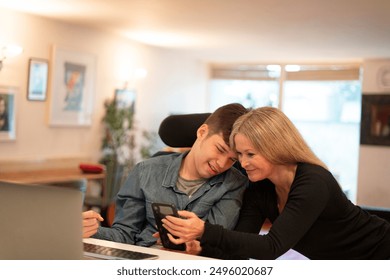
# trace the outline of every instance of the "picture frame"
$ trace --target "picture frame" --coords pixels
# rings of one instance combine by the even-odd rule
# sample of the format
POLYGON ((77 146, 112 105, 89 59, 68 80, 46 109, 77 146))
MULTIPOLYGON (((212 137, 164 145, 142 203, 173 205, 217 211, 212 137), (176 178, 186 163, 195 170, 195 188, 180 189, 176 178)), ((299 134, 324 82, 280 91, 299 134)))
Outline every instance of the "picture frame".
POLYGON ((390 146, 390 93, 386 94, 363 94, 362 99, 362 106, 360 138, 360 144, 367 145, 371 145, 390 146))
POLYGON ((92 112, 95 93, 96 57, 92 54, 57 46, 53 46, 52 51, 51 83, 50 90, 50 99, 49 122, 49 126, 90 126, 92 122, 92 112))
POLYGON ((27 99, 30 101, 45 101, 47 94, 48 77, 49 65, 48 60, 44 59, 34 58, 30 58, 29 62, 28 75, 28 86, 27 99))
POLYGON ((133 89, 115 89, 115 100, 116 108, 119 109, 130 109, 134 114, 135 109, 136 93, 137 92, 133 89))
POLYGON ((0 141, 7 141, 16 139, 16 122, 15 118, 16 114, 16 98, 18 90, 17 88, 4 86, 0 86, 0 141))

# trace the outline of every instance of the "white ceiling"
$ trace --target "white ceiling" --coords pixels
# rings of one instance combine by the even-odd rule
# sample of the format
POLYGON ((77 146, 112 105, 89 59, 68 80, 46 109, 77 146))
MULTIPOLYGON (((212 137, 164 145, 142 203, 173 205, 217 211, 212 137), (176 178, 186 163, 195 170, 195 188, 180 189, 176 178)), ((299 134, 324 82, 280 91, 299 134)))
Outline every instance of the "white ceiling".
POLYGON ((0 0, 1 6, 48 17, 75 24, 102 29, 120 34, 134 40, 151 45, 179 49, 189 52, 200 59, 213 62, 269 62, 360 61, 365 58, 390 58, 390 0, 384 0, 0 0))

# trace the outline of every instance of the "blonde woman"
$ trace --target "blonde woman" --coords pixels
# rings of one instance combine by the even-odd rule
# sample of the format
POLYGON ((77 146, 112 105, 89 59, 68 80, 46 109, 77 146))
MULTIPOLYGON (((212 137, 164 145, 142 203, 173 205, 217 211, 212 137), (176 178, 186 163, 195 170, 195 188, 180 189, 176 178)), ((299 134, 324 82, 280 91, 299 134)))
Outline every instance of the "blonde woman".
POLYGON ((332 175, 310 149, 294 125, 280 110, 270 107, 262 107, 249 112, 235 122, 230 138, 231 145, 238 155, 239 160, 249 179, 252 183, 246 192, 238 223, 234 231, 226 230, 222 226, 212 225, 197 218, 194 213, 179 210, 179 214, 187 219, 167 217, 164 221, 166 227, 177 239, 170 236, 171 241, 177 243, 187 242, 187 251, 212 257, 230 259, 252 258, 257 259, 276 259, 291 248, 311 259, 390 259, 390 224, 381 218, 369 214, 349 201, 332 175), (271 221, 272 225, 267 235, 258 234, 266 218, 271 221))

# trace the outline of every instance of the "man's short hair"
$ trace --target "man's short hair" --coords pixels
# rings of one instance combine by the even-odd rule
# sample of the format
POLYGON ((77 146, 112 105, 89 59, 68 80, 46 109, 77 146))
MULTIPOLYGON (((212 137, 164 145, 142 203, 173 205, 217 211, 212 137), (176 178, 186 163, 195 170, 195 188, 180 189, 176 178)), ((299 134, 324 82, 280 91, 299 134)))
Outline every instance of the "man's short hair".
POLYGON ((231 133, 233 125, 237 118, 243 115, 249 111, 242 105, 238 103, 231 103, 220 107, 206 119, 205 124, 207 124, 209 128, 208 137, 213 135, 222 133, 223 140, 229 145, 229 137, 231 133))

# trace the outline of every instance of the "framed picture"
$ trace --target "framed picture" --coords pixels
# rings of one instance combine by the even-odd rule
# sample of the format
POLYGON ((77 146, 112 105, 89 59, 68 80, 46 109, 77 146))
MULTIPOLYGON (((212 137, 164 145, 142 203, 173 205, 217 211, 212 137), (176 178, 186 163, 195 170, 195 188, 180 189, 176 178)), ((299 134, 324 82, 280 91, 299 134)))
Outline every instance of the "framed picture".
POLYGON ((60 47, 54 46, 52 53, 52 60, 51 75, 52 79, 50 91, 50 101, 49 124, 52 126, 87 126, 91 125, 92 117, 92 111, 95 92, 96 57, 92 54, 81 52, 60 47))
POLYGON ((16 130, 15 113, 16 103, 15 97, 18 89, 11 87, 0 87, 0 141, 13 140, 17 137, 15 132, 16 130))
POLYGON ((116 89, 115 92, 115 103, 117 108, 120 109, 130 109, 134 113, 135 108, 135 104, 136 94, 135 90, 125 89, 116 89))
POLYGON ((49 68, 48 65, 48 61, 43 59, 31 58, 29 61, 28 89, 27 99, 31 101, 42 101, 46 100, 47 90, 48 76, 48 72, 49 68))
POLYGON ((390 146, 390 93, 388 94, 363 94, 362 99, 362 108, 361 129, 360 142, 361 144, 374 145, 390 146))

